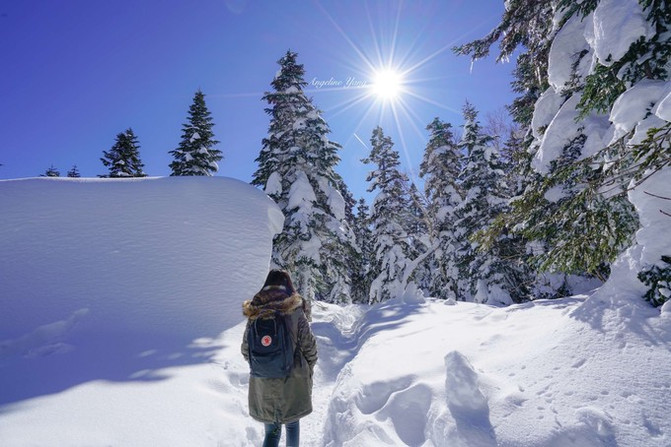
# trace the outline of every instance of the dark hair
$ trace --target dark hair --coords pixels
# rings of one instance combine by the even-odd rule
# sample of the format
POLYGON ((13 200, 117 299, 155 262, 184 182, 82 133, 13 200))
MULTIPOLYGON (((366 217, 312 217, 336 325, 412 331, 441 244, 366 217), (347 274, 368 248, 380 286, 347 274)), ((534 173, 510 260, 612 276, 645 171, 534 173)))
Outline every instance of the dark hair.
POLYGON ((294 287, 290 276, 288 272, 284 270, 274 269, 269 272, 263 287, 264 288, 268 286, 283 286, 286 290, 289 295, 292 295, 296 292, 294 287))

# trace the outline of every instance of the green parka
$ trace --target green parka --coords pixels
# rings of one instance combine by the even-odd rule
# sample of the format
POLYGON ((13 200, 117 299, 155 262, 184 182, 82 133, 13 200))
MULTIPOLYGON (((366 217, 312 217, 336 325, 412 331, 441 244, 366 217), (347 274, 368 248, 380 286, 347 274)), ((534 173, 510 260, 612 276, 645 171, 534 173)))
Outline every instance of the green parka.
POLYGON ((250 375, 248 398, 250 416, 263 423, 287 423, 295 421, 312 412, 312 400, 313 372, 317 357, 317 345, 309 324, 310 312, 309 305, 297 294, 288 296, 283 287, 270 286, 265 288, 252 299, 243 303, 243 313, 248 319, 241 347, 242 354, 249 364, 249 350, 247 338, 247 330, 252 322, 258 318, 271 317, 278 311, 288 317, 287 321, 291 332, 291 338, 297 342, 294 359, 294 366, 289 376, 285 378, 259 378, 250 375))

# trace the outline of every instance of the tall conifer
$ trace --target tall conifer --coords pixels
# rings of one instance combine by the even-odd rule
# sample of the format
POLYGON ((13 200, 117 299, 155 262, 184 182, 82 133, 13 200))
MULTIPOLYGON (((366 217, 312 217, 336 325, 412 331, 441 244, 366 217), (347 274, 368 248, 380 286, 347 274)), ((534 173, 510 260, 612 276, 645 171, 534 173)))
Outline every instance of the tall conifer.
POLYGON ((223 157, 221 151, 214 147, 220 142, 214 139, 213 126, 213 120, 205 102, 205 96, 199 89, 194 95, 193 101, 189 109, 187 121, 183 126, 181 139, 178 148, 169 152, 175 159, 170 165, 172 176, 210 176, 218 171, 218 163, 223 157))
POLYGON ((358 203, 352 226, 355 234, 358 250, 352 262, 352 298, 353 302, 368 302, 370 287, 372 280, 372 266, 374 257, 373 240, 372 232, 370 226, 370 209, 362 197, 358 203))
POLYGON ((456 268, 456 251, 459 242, 455 236, 455 212, 462 200, 461 186, 457 183, 461 167, 461 155, 456 143, 449 123, 442 122, 439 118, 435 118, 427 127, 430 134, 420 169, 420 175, 425 181, 425 194, 429 202, 428 209, 430 226, 431 254, 427 262, 430 267, 431 275, 429 291, 432 296, 443 298, 457 298, 458 292, 457 282, 458 274, 456 268))
POLYGON ((117 134, 115 143, 109 151, 103 151, 103 158, 101 158, 103 165, 107 167, 110 172, 106 175, 102 175, 102 177, 122 178, 129 177, 142 177, 146 176, 143 170, 144 165, 140 159, 138 140, 131 127, 124 132, 117 134))
POLYGON ((289 51, 278 62, 281 68, 272 82, 273 91, 266 93, 263 98, 270 106, 265 110, 271 117, 268 136, 262 140, 262 148, 257 158, 258 168, 253 177, 252 184, 262 187, 278 204, 285 214, 284 230, 274 240, 272 260, 274 265, 290 270, 295 277, 300 292, 308 299, 314 298, 332 302, 351 302, 351 270, 350 262, 356 251, 355 238, 347 218, 351 211, 351 198, 335 168, 340 160, 338 155, 339 145, 327 139, 330 129, 318 110, 302 90, 306 85, 303 66, 297 63, 297 53, 289 51))
POLYGON ((409 180, 400 170, 399 153, 394 149, 392 139, 386 136, 379 126, 373 131, 371 139, 371 152, 363 162, 374 166, 367 179, 370 185, 368 191, 377 193, 372 206, 370 221, 375 255, 371 270, 373 278, 368 300, 372 303, 383 301, 401 294, 407 285, 407 276, 409 272, 413 248, 407 231, 410 218, 410 203, 407 192, 409 180))
POLYGON ((51 177, 60 177, 60 171, 52 165, 50 165, 50 167, 46 170, 44 174, 40 175, 42 176, 51 177))
POLYGON ((467 102, 463 108, 464 118, 464 132, 459 146, 467 155, 464 166, 460 174, 461 186, 464 192, 464 198, 455 211, 456 238, 459 245, 456 262, 462 279, 461 294, 463 298, 478 302, 503 303, 508 304, 512 302, 503 272, 503 263, 496 249, 479 250, 478 244, 473 238, 478 232, 487 228, 504 209, 506 203, 503 167, 491 143, 492 137, 484 134, 477 117, 478 113, 474 107, 467 102))

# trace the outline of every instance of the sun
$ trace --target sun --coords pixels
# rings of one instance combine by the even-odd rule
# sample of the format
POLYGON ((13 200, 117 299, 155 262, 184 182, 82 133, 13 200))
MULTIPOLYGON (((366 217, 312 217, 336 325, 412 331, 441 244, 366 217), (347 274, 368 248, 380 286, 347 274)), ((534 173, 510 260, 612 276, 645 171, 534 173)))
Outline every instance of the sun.
POLYGON ((398 99, 403 89, 403 78, 399 71, 388 68, 375 71, 373 78, 373 82, 371 86, 371 91, 372 95, 385 102, 389 102, 398 99))

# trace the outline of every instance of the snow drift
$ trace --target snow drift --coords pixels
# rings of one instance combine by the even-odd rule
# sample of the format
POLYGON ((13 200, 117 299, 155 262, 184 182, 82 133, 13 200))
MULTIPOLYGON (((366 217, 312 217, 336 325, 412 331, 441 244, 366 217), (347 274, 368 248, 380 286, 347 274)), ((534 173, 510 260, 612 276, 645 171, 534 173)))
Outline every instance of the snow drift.
POLYGON ((150 371, 165 367, 202 362, 212 351, 206 347, 194 345, 195 340, 212 338, 241 320, 240 308, 228 308, 232 298, 239 301, 253 293, 265 279, 273 235, 282 228, 283 216, 274 203, 261 192, 240 181, 221 178, 180 177, 119 180, 32 179, 0 182, 0 254, 0 377, 5 385, 0 397, 0 403, 14 402, 37 395, 56 392, 92 380, 126 380, 131 376, 140 379, 139 371, 150 371))

